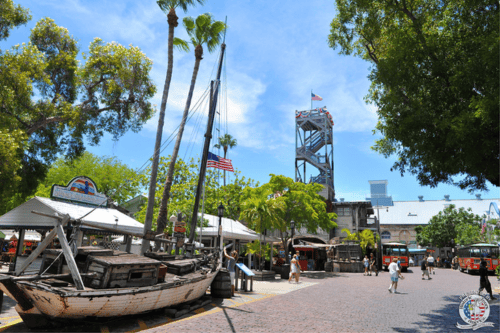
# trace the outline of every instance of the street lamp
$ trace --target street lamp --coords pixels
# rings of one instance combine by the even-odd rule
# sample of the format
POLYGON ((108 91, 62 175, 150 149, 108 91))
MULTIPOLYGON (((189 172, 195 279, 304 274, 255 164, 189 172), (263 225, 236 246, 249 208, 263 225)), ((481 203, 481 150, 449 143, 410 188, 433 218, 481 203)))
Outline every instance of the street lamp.
POLYGON ((293 246, 293 240, 295 229, 295 222, 292 220, 290 224, 291 228, 291 232, 292 244, 293 246))
POLYGON ((222 228, 221 226, 222 218, 224 214, 225 207, 224 207, 221 202, 220 205, 218 207, 219 227, 218 234, 218 244, 221 249, 222 246, 221 240, 222 228))

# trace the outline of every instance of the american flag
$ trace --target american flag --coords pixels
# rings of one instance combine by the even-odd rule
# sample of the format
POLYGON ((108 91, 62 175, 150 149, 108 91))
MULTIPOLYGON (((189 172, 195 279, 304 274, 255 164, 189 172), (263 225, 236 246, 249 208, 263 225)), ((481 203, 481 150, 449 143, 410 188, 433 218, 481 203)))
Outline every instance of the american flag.
POLYGON ((207 167, 212 167, 232 172, 234 172, 233 166, 232 165, 231 160, 222 158, 210 152, 208 152, 207 165, 207 167))
POLYGON ((311 93, 311 100, 320 101, 324 100, 321 98, 323 97, 321 97, 318 95, 311 93))
POLYGON ((470 299, 464 306, 464 314, 473 321, 476 321, 483 317, 485 312, 485 306, 484 302, 479 301, 478 303, 476 299, 470 299))

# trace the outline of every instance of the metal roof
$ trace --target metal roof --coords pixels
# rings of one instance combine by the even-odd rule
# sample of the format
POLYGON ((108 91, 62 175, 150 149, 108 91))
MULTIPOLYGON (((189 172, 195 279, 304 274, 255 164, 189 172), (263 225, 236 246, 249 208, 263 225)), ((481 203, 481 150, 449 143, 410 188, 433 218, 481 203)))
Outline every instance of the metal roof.
MULTIPOLYGON (((70 203, 57 201, 47 198, 39 197, 35 197, 8 212, 0 217, 0 229, 12 229, 16 228, 29 229, 46 229, 54 227, 54 219, 49 217, 41 216, 30 212, 34 211, 40 212, 52 215, 56 213, 62 216, 68 214, 73 219, 78 219, 91 211, 95 207, 87 207, 70 203)), ((123 231, 138 233, 144 233, 144 226, 139 222, 115 209, 107 208, 97 208, 82 220, 84 221, 91 222, 107 227, 116 227, 123 231)), ((85 229, 93 229, 87 227, 85 229)))
MULTIPOLYGON (((393 201, 394 206, 385 207, 381 207, 378 210, 380 225, 423 225, 427 224, 433 216, 444 210, 447 206, 452 204, 457 209, 462 207, 466 209, 471 208, 473 213, 482 216, 489 210, 490 203, 493 202, 500 204, 500 199, 484 199, 480 200, 474 199, 468 199, 464 200, 435 200, 413 201, 393 201)), ((377 215, 377 208, 374 206, 374 214, 377 215)))

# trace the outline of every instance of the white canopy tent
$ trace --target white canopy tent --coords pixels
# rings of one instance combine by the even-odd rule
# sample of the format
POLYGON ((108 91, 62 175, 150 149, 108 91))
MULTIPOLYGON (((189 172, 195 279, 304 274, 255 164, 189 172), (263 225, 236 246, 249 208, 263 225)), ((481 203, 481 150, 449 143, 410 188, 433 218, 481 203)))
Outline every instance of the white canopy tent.
MULTIPOLYGON (((222 228, 222 236, 226 239, 235 239, 247 241, 251 242, 259 239, 259 234, 252 230, 248 228, 240 222, 230 219, 226 218, 222 218, 221 224, 222 228)), ((201 231, 203 237, 217 237, 218 235, 219 218, 220 217, 208 214, 204 214, 204 219, 208 220, 209 227, 203 227, 200 232, 200 228, 197 228, 197 232, 199 235, 201 231)))
MULTIPOLYGON (((0 217, 0 229, 51 229, 54 225, 54 219, 36 214, 31 211, 43 212, 42 213, 53 215, 57 214, 61 216, 68 214, 71 219, 78 219, 93 210, 95 208, 64 202, 56 201, 48 198, 38 197, 34 197, 0 217)), ((89 222, 109 228, 116 228, 119 234, 118 229, 129 232, 140 233, 144 233, 144 225, 132 218, 122 213, 115 209, 99 207, 81 220, 89 222)), ((89 227, 82 227, 82 229, 93 229, 89 227)))

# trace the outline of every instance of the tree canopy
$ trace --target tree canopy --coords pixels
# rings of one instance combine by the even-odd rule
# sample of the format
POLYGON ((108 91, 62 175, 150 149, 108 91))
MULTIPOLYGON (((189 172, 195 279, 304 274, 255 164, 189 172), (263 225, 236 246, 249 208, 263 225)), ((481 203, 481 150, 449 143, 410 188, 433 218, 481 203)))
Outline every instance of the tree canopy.
MULTIPOLYGON (((96 146, 106 131, 116 140, 128 130, 139 131, 144 123, 152 116, 154 109, 150 101, 156 90, 149 74, 153 63, 135 46, 125 47, 115 42, 107 43, 98 38, 91 42, 87 53, 81 53, 83 61, 78 60, 79 47, 75 38, 71 36, 66 28, 58 26, 51 18, 42 18, 31 31, 30 39, 27 44, 17 45, 8 50, 0 50, 0 137, 0 180, 4 185, 0 190, 0 201, 15 195, 25 197, 33 193, 55 159, 62 154, 70 160, 82 155, 85 150, 84 140, 96 146)), ((0 22, 0 39, 8 37, 8 31, 17 25, 26 23, 29 18, 26 10, 19 6, 15 7, 12 2, 3 0, 0 22), (3 12, 5 2, 8 10, 3 12)))
POLYGON ((465 245, 479 241, 484 240, 480 233, 481 229, 480 221, 483 219, 481 217, 472 213, 470 208, 466 210, 462 207, 456 210, 455 205, 450 205, 433 217, 426 226, 418 226, 414 228, 417 233, 416 239, 418 244, 425 246, 433 246, 440 247, 451 246, 452 241, 458 245, 465 245))
MULTIPOLYGON (((205 213, 217 216, 217 208, 222 201, 225 207, 224 217, 234 219, 238 219, 240 212, 240 200, 246 187, 258 185, 251 179, 240 176, 240 172, 235 169, 235 179, 226 186, 219 187, 219 178, 218 171, 213 169, 208 169, 206 173, 205 184, 205 213)), ((171 190, 171 195, 168 204, 170 214, 175 214, 180 212, 186 217, 183 221, 191 221, 194 203, 194 197, 198 180, 199 162, 193 158, 187 162, 180 158, 176 161, 171 190)), ((170 161, 170 157, 160 157, 156 186, 154 212, 154 216, 158 216, 164 186, 168 171, 170 161)), ((149 169, 144 174, 140 175, 140 183, 143 187, 149 184, 149 169)), ((137 219, 144 223, 147 208, 145 205, 142 210, 137 214, 137 219)), ((152 230, 157 230, 157 221, 153 220, 152 230)), ((166 229, 170 234, 172 231, 172 224, 168 224, 166 229)), ((186 229, 188 233, 191 230, 188 222, 186 229)))
POLYGON ((244 189, 241 206, 240 219, 245 220, 250 228, 260 233, 267 229, 279 231, 287 260, 288 262, 288 254, 287 243, 291 235, 287 235, 292 220, 294 221, 296 229, 306 229, 308 233, 316 234, 319 229, 328 230, 338 225, 332 220, 336 218, 336 214, 327 212, 325 200, 318 192, 322 189, 322 185, 315 183, 306 184, 299 182, 294 182, 291 178, 280 175, 271 174, 271 178, 269 182, 259 187, 253 188, 248 187, 244 189))
POLYGON ((134 197, 140 193, 139 175, 135 171, 124 164, 115 157, 97 156, 88 152, 84 152, 82 156, 74 160, 67 160, 61 157, 56 160, 48 170, 46 178, 38 185, 35 195, 45 197, 49 197, 52 184, 65 185, 76 176, 86 176, 92 179, 96 183, 99 192, 104 194, 109 197, 115 202, 122 203, 134 197))
POLYGON ((370 62, 372 66, 369 76, 371 87, 365 100, 376 105, 379 119, 374 132, 383 135, 372 148, 386 157, 396 154, 397 160, 391 169, 415 174, 420 184, 434 187, 441 183, 453 184, 470 191, 487 189, 487 181, 500 187, 499 168, 499 53, 499 2, 491 0, 455 1, 431 0, 336 0, 337 14, 331 23, 329 45, 333 48, 340 48, 340 54, 348 55, 352 54, 370 62))

